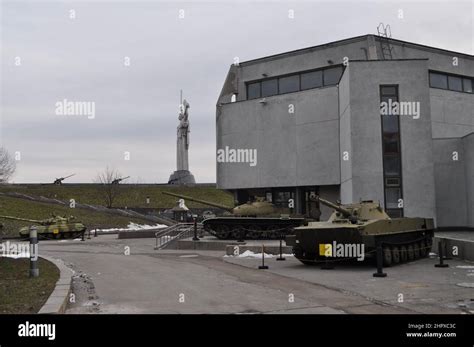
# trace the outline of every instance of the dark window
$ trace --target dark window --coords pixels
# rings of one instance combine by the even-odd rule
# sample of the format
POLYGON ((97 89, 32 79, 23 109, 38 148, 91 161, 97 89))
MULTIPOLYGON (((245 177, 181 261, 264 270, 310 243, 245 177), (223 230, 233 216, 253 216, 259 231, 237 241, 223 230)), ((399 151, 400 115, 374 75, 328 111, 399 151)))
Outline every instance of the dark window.
POLYGON ((266 80, 261 82, 262 86, 262 97, 270 96, 278 94, 278 86, 277 79, 272 79, 270 80, 266 80))
POLYGON ((385 155, 384 158, 384 167, 385 175, 388 176, 400 176, 401 172, 400 171, 400 157, 397 155, 394 156, 390 155, 385 155))
POLYGON ((389 134, 394 133, 398 133, 399 131, 399 123, 398 116, 394 115, 383 115, 382 118, 383 132, 389 134))
POLYGON ((461 91, 463 90, 462 79, 459 77, 452 76, 448 76, 448 81, 449 89, 455 91, 461 91))
POLYGON ((299 75, 293 75, 291 76, 279 78, 279 94, 299 91, 300 77, 299 75))
POLYGON ((395 133, 391 135, 384 134, 383 138, 384 144, 383 149, 384 147, 384 154, 399 154, 399 142, 398 135, 399 134, 395 133))
POLYGON ((447 77, 446 75, 432 72, 430 74, 430 86, 436 88, 448 89, 447 88, 448 86, 447 81, 447 77))
POLYGON ((324 84, 325 86, 334 85, 338 84, 342 74, 342 67, 334 67, 336 68, 325 69, 324 72, 324 84))
POLYGON ((397 95, 396 91, 396 87, 394 86, 385 86, 381 87, 381 95, 384 96, 391 96, 396 97, 397 95))
POLYGON ((385 186, 388 187, 400 187, 400 179, 398 178, 386 178, 385 181, 385 186))
POLYGON ((472 93, 473 91, 473 80, 467 78, 463 78, 463 88, 464 92, 467 92, 472 93))
POLYGON ((388 215, 392 218, 402 218, 403 216, 403 210, 399 208, 400 209, 387 209, 386 211, 388 215))
POLYGON ((386 188, 385 191, 385 195, 386 205, 385 207, 389 209, 394 208, 394 209, 399 208, 398 203, 399 205, 399 199, 401 199, 401 189, 399 188, 386 188))
POLYGON ((260 93, 260 82, 256 82, 258 83, 254 83, 248 84, 247 91, 247 98, 249 99, 253 99, 258 98, 261 96, 260 93))
POLYGON ((313 88, 322 87, 323 83, 322 82, 322 71, 320 70, 321 71, 317 71, 306 73, 301 74, 301 90, 304 90, 313 88))

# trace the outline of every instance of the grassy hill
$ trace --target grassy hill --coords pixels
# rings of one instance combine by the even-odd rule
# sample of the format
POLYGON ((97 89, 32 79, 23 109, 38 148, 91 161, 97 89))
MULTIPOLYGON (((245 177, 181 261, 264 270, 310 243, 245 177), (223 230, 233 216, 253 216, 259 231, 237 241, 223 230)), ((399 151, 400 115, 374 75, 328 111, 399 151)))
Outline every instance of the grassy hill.
MULTIPOLYGON (((72 209, 64 206, 5 196, 0 196, 0 214, 33 219, 42 219, 49 218, 52 212, 59 215, 73 215, 90 229, 95 227, 104 228, 126 227, 131 222, 142 224, 153 224, 150 221, 98 212, 78 208, 72 209)), ((228 193, 210 186, 176 187, 153 185, 123 185, 119 186, 120 194, 117 198, 114 207, 167 208, 175 206, 177 198, 161 194, 164 190, 226 205, 233 205, 233 196, 228 193), (150 204, 146 203, 146 197, 150 197, 150 204)), ((13 192, 36 196, 41 196, 66 201, 73 199, 80 203, 105 206, 105 201, 99 185, 87 184, 66 184, 61 186, 33 184, 31 185, 0 185, 0 192, 13 192)), ((16 236, 20 227, 31 225, 27 222, 7 220, 0 219, 0 223, 4 224, 5 235, 16 236)), ((198 208, 207 206, 189 201, 185 204, 191 208, 198 208)))
MULTIPOLYGON (((231 194, 211 186, 204 186, 184 187, 157 185, 135 185, 121 184, 119 187, 119 195, 114 203, 114 207, 120 207, 163 208, 172 208, 176 203, 177 198, 162 194, 163 191, 168 191, 218 203, 233 206, 233 198, 231 194), (150 204, 145 203, 148 196, 150 199, 150 204)), ((59 186, 50 184, 48 185, 34 184, 28 185, 16 184, 14 185, 0 185, 0 192, 14 192, 51 198, 55 198, 64 201, 68 201, 72 199, 79 203, 106 206, 100 185, 90 184, 66 184, 59 186)), ((196 207, 207 207, 204 205, 188 201, 185 203, 189 208, 196 207)))

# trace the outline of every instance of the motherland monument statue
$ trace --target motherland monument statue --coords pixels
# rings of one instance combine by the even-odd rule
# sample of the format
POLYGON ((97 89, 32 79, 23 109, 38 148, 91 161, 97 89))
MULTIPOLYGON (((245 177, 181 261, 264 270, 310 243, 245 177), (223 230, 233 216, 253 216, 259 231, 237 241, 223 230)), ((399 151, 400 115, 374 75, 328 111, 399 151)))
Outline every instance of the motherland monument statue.
POLYGON ((185 100, 180 103, 180 112, 178 117, 179 123, 177 130, 177 168, 169 178, 168 184, 180 185, 189 184, 195 184, 195 178, 189 170, 189 162, 188 158, 189 144, 189 135, 190 131, 189 122, 189 110, 190 106, 188 102, 185 100))

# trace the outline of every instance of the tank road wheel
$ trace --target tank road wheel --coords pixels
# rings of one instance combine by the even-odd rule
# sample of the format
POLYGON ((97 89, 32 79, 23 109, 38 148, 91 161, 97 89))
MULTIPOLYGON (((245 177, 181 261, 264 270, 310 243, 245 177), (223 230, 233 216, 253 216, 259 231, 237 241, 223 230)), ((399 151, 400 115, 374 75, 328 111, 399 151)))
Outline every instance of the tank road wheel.
POLYGON ((242 233, 243 230, 244 234, 244 239, 245 237, 245 228, 241 225, 237 225, 239 226, 236 226, 232 229, 231 234, 232 239, 240 240, 242 233))
POLYGON ((216 228, 216 236, 220 239, 227 239, 230 235, 230 231, 228 226, 226 225, 218 225, 216 228))
POLYGON ((427 250, 425 241, 423 240, 418 243, 420 250, 420 257, 422 258, 426 257, 427 253, 428 253, 427 250))
POLYGON ((420 258, 420 243, 416 242, 414 244, 413 242, 414 252, 414 256, 415 260, 420 258))
POLYGON ((414 248, 413 244, 409 244, 407 247, 407 253, 408 261, 413 261, 415 259, 414 252, 414 248))
POLYGON ((260 226, 256 225, 249 225, 247 228, 247 238, 250 239, 254 240, 259 239, 262 237, 262 230, 260 226))
POLYGON ((388 267, 392 265, 392 253, 389 247, 385 246, 384 248, 383 246, 383 266, 388 267))
POLYGON ((407 247, 405 246, 401 246, 400 249, 400 262, 405 263, 403 262, 407 262, 408 258, 408 254, 407 247))
POLYGON ((395 246, 391 248, 392 258, 392 263, 395 264, 399 264, 400 262, 400 251, 399 247, 395 246))
POLYGON ((266 228, 266 236, 271 239, 280 239, 280 229, 278 226, 274 225, 271 225, 266 228))

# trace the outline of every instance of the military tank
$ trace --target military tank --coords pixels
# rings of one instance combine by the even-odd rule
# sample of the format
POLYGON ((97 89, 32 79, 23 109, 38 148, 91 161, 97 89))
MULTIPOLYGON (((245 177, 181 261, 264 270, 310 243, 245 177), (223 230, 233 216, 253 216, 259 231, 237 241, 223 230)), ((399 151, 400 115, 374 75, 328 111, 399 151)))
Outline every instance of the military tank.
MULTIPOLYGON (((82 237, 87 229, 85 225, 75 220, 74 216, 64 217, 54 215, 50 218, 42 220, 37 220, 0 215, 0 218, 11 220, 15 220, 28 222, 37 225, 37 229, 38 239, 50 239, 71 238, 82 237)), ((27 227, 22 227, 19 232, 21 238, 29 238, 30 226, 27 227)))
POLYGON ((183 199, 200 203, 227 211, 227 216, 220 216, 204 219, 202 223, 206 231, 212 235, 220 239, 276 239, 289 234, 293 233, 293 228, 303 225, 306 221, 304 217, 290 216, 289 209, 281 209, 268 202, 261 199, 234 207, 232 207, 198 199, 183 195, 167 192, 163 192, 163 194, 183 199))
POLYGON ((292 246, 295 257, 304 264, 309 265, 329 260, 342 259, 351 259, 361 256, 356 252, 358 248, 364 251, 362 259, 367 255, 375 255, 378 244, 382 247, 384 267, 418 259, 428 255, 431 248, 434 231, 434 223, 432 218, 390 218, 380 205, 373 201, 362 201, 358 203, 343 205, 333 203, 319 197, 314 198, 321 203, 335 210, 326 222, 311 222, 306 226, 296 227, 294 235, 287 236, 286 241, 287 245, 292 246), (338 254, 336 250, 343 251, 338 254))

